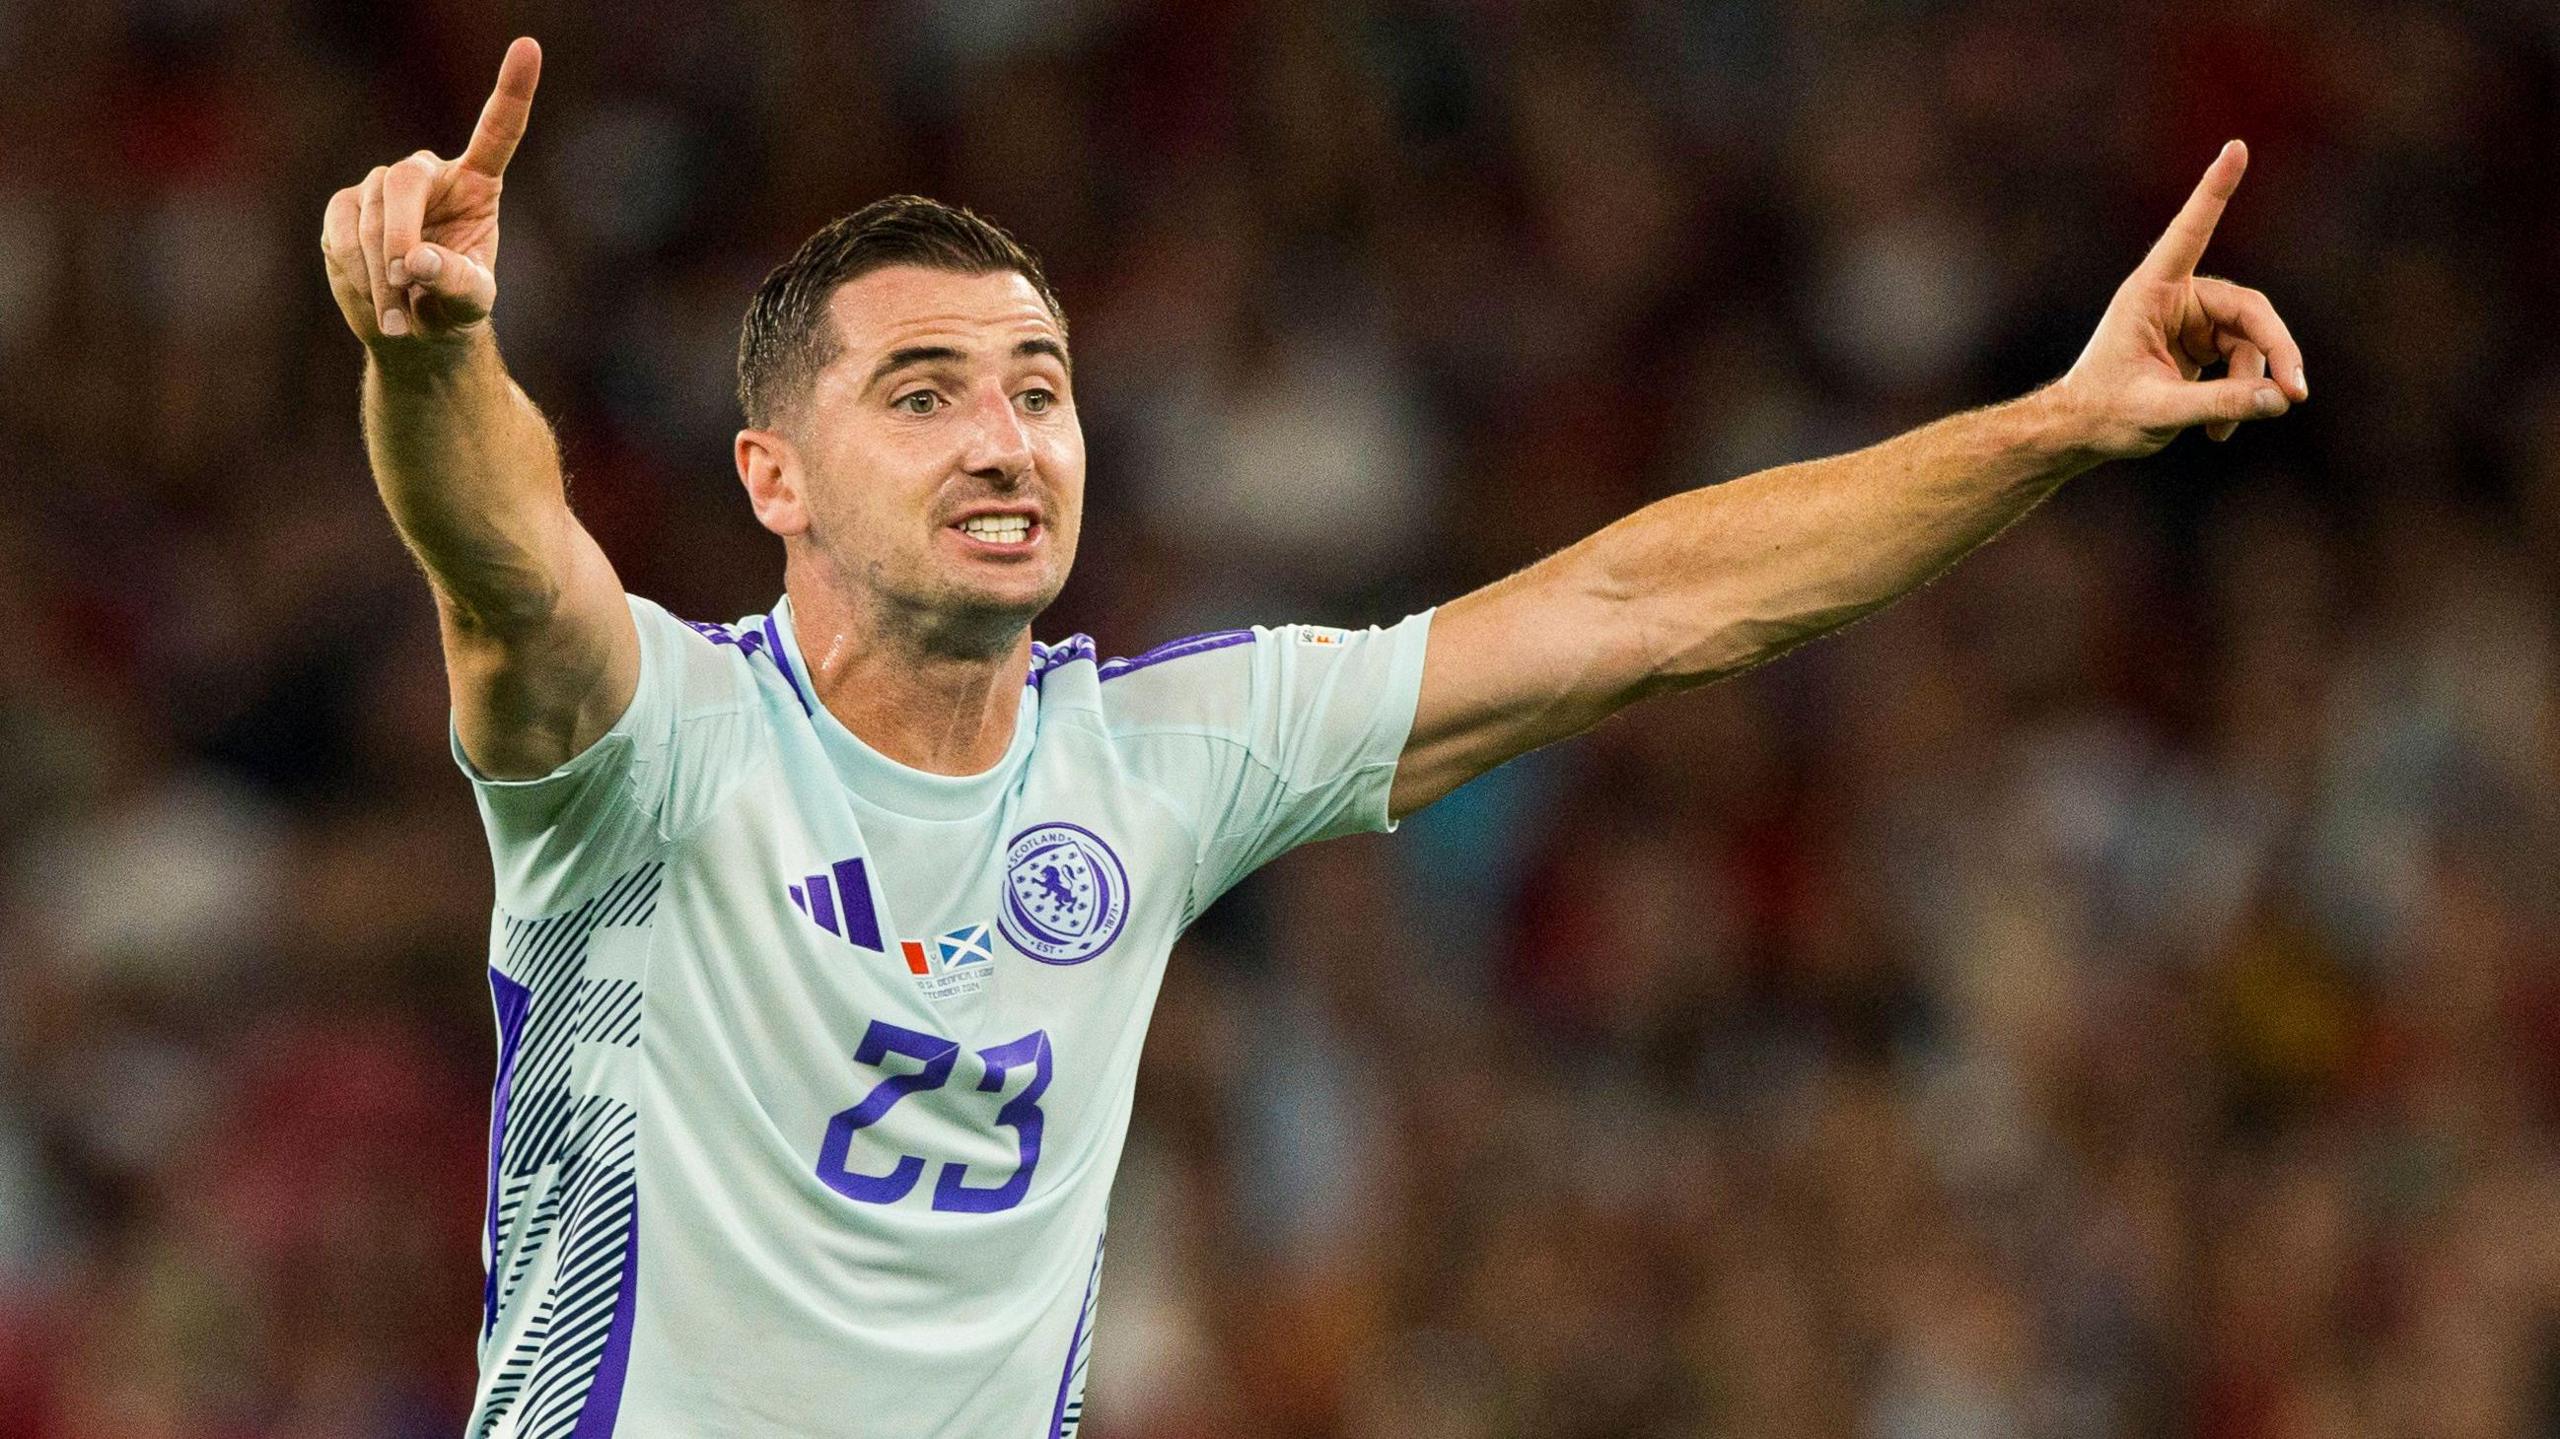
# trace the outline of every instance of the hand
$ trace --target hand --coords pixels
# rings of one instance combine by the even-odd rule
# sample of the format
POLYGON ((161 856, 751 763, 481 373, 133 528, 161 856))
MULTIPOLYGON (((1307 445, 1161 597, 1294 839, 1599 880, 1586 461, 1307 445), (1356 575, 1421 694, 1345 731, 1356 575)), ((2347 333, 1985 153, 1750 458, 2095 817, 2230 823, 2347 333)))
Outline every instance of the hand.
POLYGON ((2224 208, 2247 166, 2247 148, 2235 140, 2224 147, 2169 228, 2118 290, 2084 351, 2052 392, 2078 423, 2083 444, 2107 457, 2138 457, 2156 452, 2187 427, 2203 424, 2212 440, 2226 440, 2242 420, 2276 417, 2309 397, 2301 352, 2264 293, 2194 273, 2224 208), (2221 378, 2199 379, 2206 367, 2225 366, 2221 378))
POLYGON ((333 194, 325 213, 322 241, 329 281, 351 330, 370 348, 452 341, 484 326, 497 298, 494 266, 498 245, 498 209, 504 171, 527 127, 542 55, 530 37, 514 40, 466 148, 457 160, 445 160, 424 149, 392 165, 373 169, 363 182, 333 194))

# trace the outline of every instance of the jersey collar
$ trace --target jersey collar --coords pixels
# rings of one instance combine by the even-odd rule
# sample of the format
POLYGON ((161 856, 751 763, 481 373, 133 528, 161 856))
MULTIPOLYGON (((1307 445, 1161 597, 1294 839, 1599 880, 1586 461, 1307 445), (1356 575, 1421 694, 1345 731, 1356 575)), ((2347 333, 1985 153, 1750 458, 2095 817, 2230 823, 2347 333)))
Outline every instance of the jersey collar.
POLYGON ((871 805, 920 820, 958 820, 978 815, 1000 803, 1017 785, 1036 734, 1039 687, 1025 686, 1017 715, 1016 728, 1006 753, 989 769, 973 775, 954 776, 931 773, 907 766, 877 751, 837 719, 815 696, 813 674, 798 639, 787 594, 777 603, 771 617, 790 681, 799 689, 816 737, 846 788, 871 805))

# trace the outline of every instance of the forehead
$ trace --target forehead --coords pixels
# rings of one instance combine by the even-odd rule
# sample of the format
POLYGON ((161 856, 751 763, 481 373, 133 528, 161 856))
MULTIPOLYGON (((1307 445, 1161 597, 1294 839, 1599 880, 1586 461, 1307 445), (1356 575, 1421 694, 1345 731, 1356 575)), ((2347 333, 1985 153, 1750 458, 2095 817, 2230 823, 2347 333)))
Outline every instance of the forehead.
POLYGON ((878 269, 838 286, 828 301, 828 318, 840 345, 840 358, 867 369, 872 361, 894 349, 932 343, 960 349, 1009 351, 1022 340, 1042 336, 1063 341, 1055 317, 1028 279, 1012 270, 970 275, 907 264, 878 269))

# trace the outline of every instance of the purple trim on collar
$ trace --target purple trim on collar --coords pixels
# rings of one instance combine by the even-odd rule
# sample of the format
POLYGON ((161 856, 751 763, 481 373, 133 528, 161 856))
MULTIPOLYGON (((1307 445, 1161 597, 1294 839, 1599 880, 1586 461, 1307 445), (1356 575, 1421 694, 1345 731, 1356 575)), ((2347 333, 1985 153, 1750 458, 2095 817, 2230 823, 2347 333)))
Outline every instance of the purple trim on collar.
POLYGON ((1026 677, 1026 684, 1038 684, 1052 670, 1072 663, 1093 661, 1098 657, 1094 643, 1088 636, 1077 634, 1055 644, 1033 643, 1031 661, 1026 677))
POLYGON ((768 653, 779 671, 789 684, 804 708, 804 713, 814 714, 814 707, 810 696, 801 685, 783 644, 771 615, 767 614, 762 621, 762 629, 768 643, 768 653))
POLYGON ((715 645, 730 645, 751 660, 759 654, 765 655, 790 686, 806 713, 814 714, 813 699, 800 683, 780 637, 772 615, 761 616, 761 628, 749 627, 741 631, 737 626, 715 622, 679 620, 685 625, 715 645))
POLYGON ((1231 629, 1205 633, 1178 639, 1159 645, 1131 658, 1116 658, 1103 662, 1099 668, 1099 680, 1108 681, 1157 664, 1255 641, 1255 632, 1249 629, 1231 629))

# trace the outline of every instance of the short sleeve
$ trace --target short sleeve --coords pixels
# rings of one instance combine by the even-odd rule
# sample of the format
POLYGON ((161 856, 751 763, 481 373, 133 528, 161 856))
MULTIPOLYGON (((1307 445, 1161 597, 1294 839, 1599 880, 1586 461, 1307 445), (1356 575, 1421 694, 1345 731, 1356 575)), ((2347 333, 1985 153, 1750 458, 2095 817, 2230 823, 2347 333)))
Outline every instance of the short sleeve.
POLYGON ((1388 798, 1418 703, 1431 612, 1425 611, 1390 627, 1350 630, 1294 625, 1231 632, 1172 647, 1167 663, 1113 662, 1149 670, 1107 680, 1105 690, 1130 690, 1120 712, 1137 726, 1183 742, 1156 747, 1164 757, 1154 779, 1191 821, 1199 846, 1189 911, 1195 915, 1244 876, 1297 845, 1350 833, 1392 829, 1388 798))
POLYGON ((738 647, 719 643, 645 598, 626 596, 640 640, 640 674, 632 701, 609 731, 547 775, 529 780, 492 779, 475 770, 454 734, 450 740, 455 761, 472 783, 495 865, 499 907, 519 915, 545 914, 567 907, 650 859, 714 808, 745 764, 760 707, 756 684, 738 647))

